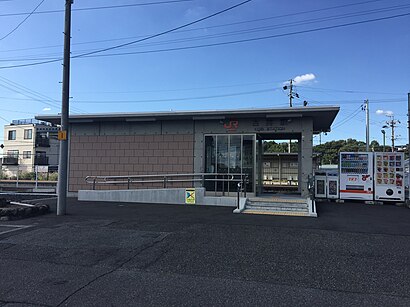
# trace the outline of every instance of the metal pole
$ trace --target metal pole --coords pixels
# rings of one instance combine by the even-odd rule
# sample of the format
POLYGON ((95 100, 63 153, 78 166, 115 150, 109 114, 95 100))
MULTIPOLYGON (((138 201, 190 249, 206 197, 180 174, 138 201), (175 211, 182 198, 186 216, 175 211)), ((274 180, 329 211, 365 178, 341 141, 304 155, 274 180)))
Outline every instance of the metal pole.
POLYGON ((369 138, 370 140, 369 131, 369 100, 367 99, 365 100, 366 116, 366 152, 369 152, 369 142, 370 144, 369 138))
POLYGON ((16 181, 16 186, 18 189, 19 183, 19 161, 17 156, 17 162, 18 160, 17 165, 17 175, 16 178, 17 176, 16 181))
MULTIPOLYGON (((408 120, 408 142, 407 146, 408 156, 409 162, 410 164, 410 91, 408 94, 408 114, 407 112, 408 120)), ((410 175, 410 174, 409 175, 408 178, 409 181, 407 183, 410 189, 410 175)), ((409 174, 410 173, 410 165, 409 163, 409 174)), ((410 192, 409 194, 409 200, 410 198, 410 192)))
POLYGON ((35 169, 35 188, 37 191, 38 187, 38 167, 36 164, 35 169))
POLYGON ((293 102, 292 104, 293 96, 293 79, 291 79, 290 82, 290 88, 289 103, 290 107, 293 107, 293 102))
POLYGON ((394 117, 392 117, 391 123, 392 135, 391 133, 392 148, 392 152, 396 151, 395 150, 394 148, 395 146, 395 134, 394 130, 395 124, 394 117))
POLYGON ((62 137, 60 141, 60 152, 58 173, 58 192, 57 211, 57 215, 66 215, 67 186, 68 152, 68 135, 67 131, 69 126, 69 92, 70 70, 70 50, 71 28, 71 8, 72 0, 66 0, 65 5, 65 19, 64 42, 64 52, 63 71, 62 94, 61 124, 62 137))

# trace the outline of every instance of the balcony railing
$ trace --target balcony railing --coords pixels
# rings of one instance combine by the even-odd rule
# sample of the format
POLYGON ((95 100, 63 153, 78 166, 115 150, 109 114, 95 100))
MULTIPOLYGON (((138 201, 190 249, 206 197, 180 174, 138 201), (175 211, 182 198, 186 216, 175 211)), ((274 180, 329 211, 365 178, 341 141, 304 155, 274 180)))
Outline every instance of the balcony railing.
POLYGON ((50 139, 48 138, 41 137, 37 137, 36 140, 36 147, 50 147, 50 139))
POLYGON ((43 156, 35 156, 34 163, 36 165, 48 165, 49 163, 49 157, 43 156))
POLYGON ((18 165, 18 157, 6 156, 4 157, 3 158, 3 165, 18 165))

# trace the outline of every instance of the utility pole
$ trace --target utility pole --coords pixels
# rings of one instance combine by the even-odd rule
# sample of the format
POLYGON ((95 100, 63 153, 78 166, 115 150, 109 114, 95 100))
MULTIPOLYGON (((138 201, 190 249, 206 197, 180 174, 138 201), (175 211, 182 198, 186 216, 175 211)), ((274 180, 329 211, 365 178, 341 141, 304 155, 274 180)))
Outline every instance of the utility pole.
MULTIPOLYGON (((285 90, 289 89, 289 106, 292 107, 293 107, 293 99, 294 97, 299 98, 299 96, 298 94, 293 92, 293 79, 292 79, 290 80, 289 81, 289 85, 288 87, 287 85, 283 86, 284 91, 285 90)), ((304 101, 304 106, 307 106, 308 102, 306 101, 304 101)))
POLYGON ((289 98, 289 106, 292 107, 293 107, 293 102, 292 104, 293 96, 293 81, 291 78, 290 82, 290 86, 289 91, 290 89, 289 98))
POLYGON ((395 133, 395 126, 396 128, 397 124, 400 124, 400 122, 399 120, 395 120, 393 115, 390 115, 390 120, 386 121, 387 125, 384 125, 383 128, 391 128, 391 134, 392 148, 392 152, 396 151, 395 150, 395 138, 396 140, 395 133))
POLYGON ((408 142, 407 146, 408 156, 409 161, 410 159, 410 91, 408 94, 408 114, 407 112, 408 120, 408 142))
POLYGON ((369 152, 369 141, 370 143, 369 129, 370 125, 369 124, 369 101, 367 98, 364 103, 365 103, 364 107, 366 112, 366 152, 369 152))
MULTIPOLYGON (((408 114, 407 112, 408 120, 408 142, 407 147, 409 163, 410 163, 410 92, 408 94, 408 114)), ((408 177, 409 182, 406 183, 409 185, 410 188, 410 173, 408 177)), ((409 165, 409 173, 410 171, 410 164, 409 165)), ((410 199, 410 196, 409 194, 409 199, 410 199)))
POLYGON ((62 93, 61 125, 61 129, 59 133, 60 147, 60 152, 58 174, 58 190, 57 211, 57 215, 66 215, 67 187, 68 163, 68 139, 69 117, 69 100, 70 66, 70 51, 71 29, 71 6, 74 0, 65 0, 65 18, 64 41, 64 51, 63 70, 62 93))

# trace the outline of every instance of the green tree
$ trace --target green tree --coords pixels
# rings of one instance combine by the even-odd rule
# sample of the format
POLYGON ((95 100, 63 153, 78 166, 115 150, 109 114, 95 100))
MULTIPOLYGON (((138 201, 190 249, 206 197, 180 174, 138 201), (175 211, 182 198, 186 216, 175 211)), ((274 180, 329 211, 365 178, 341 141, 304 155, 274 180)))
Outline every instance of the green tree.
MULTIPOLYGON (((278 143, 274 141, 264 141, 263 144, 264 152, 269 153, 287 153, 288 151, 288 142, 284 142, 278 143)), ((297 153, 298 151, 298 144, 296 141, 292 141, 291 146, 291 152, 293 153, 297 153)))

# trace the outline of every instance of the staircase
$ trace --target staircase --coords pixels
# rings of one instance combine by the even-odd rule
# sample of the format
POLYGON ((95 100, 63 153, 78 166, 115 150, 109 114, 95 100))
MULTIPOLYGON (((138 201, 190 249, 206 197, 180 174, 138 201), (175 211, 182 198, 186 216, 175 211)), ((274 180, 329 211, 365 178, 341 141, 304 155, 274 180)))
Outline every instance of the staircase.
POLYGON ((241 213, 250 214, 257 214, 291 216, 297 216, 318 217, 314 209, 314 212, 310 212, 309 207, 309 201, 311 200, 300 198, 274 198, 252 198, 248 199, 246 203, 245 208, 241 213))

